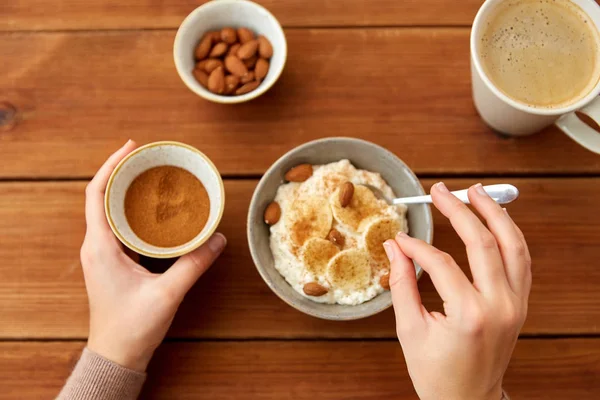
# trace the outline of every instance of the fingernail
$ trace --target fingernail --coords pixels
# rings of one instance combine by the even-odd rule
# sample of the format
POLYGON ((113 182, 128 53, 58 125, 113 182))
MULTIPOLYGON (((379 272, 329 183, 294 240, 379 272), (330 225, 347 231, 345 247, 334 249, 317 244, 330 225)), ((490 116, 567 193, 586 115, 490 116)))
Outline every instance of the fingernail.
POLYGON ((208 247, 212 252, 217 254, 222 252, 226 245, 227 241, 225 237, 225 236, 220 233, 216 233, 209 239, 208 243, 208 247))
POLYGON ((383 246, 386 254, 390 262, 392 262, 394 257, 394 253, 390 243, 386 242, 384 242, 383 246))
POLYGON ((440 182, 435 185, 437 189, 438 190, 443 193, 449 193, 449 191, 445 184, 442 182, 440 182))
POLYGON ((502 210, 506 213, 504 214, 509 215, 507 209, 506 208, 502 208, 502 210))
POLYGON ((403 239, 407 237, 407 234, 404 232, 401 231, 397 233, 396 238, 401 239, 403 239))
POLYGON ((132 144, 132 140, 131 139, 127 139, 129 140, 122 146, 124 147, 130 144, 131 142, 132 144))
POLYGON ((474 186, 476 192, 480 195, 485 196, 489 196, 485 190, 484 189, 481 183, 479 183, 474 186))

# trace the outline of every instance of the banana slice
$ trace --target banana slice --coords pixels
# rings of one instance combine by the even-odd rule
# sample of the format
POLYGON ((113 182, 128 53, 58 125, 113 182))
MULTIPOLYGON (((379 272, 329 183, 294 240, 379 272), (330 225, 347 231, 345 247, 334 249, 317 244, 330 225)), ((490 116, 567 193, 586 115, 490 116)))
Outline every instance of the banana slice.
POLYGON ((360 224, 365 219, 382 213, 383 205, 368 188, 362 185, 355 185, 355 189, 350 203, 347 207, 342 207, 339 201, 339 188, 330 196, 329 200, 333 213, 334 218, 340 223, 349 227, 354 231, 361 232, 364 226, 360 224))
POLYGON ((358 227, 358 232, 364 232, 368 229, 369 225, 370 225, 377 221, 381 219, 383 217, 380 215, 373 215, 363 219, 360 223, 358 227))
POLYGON ((325 238, 331 229, 332 223, 332 212, 330 206, 325 198, 310 196, 297 198, 286 212, 286 226, 290 233, 290 237, 293 243, 298 247, 302 247, 307 240, 311 238, 325 238))
POLYGON ((368 286, 371 280, 371 268, 369 256, 364 250, 350 249, 341 252, 331 259, 327 267, 327 278, 333 288, 342 290, 348 292, 359 290, 368 286))
POLYGON ((301 258, 306 268, 316 276, 321 276, 325 273, 329 260, 339 252, 339 248, 334 244, 331 241, 319 238, 311 238, 305 242, 302 249, 301 258))
POLYGON ((389 267, 389 261, 385 253, 383 244, 386 240, 394 238, 398 232, 402 231, 404 225, 401 220, 390 218, 380 218, 371 222, 366 228, 364 234, 365 246, 368 252, 376 263, 380 266, 385 267, 389 267))

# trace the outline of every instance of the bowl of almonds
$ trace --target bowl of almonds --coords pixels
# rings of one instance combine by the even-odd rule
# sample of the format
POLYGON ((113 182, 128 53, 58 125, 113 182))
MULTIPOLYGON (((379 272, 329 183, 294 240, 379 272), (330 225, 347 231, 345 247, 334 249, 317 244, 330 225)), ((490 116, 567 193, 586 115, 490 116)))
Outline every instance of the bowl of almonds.
POLYGON ((283 70, 287 55, 287 45, 284 33, 277 19, 262 6, 247 0, 220 0, 209 2, 195 9, 182 23, 177 33, 174 44, 174 60, 179 75, 188 88, 200 96, 210 101, 227 104, 244 102, 257 97, 268 90, 277 80, 283 70))

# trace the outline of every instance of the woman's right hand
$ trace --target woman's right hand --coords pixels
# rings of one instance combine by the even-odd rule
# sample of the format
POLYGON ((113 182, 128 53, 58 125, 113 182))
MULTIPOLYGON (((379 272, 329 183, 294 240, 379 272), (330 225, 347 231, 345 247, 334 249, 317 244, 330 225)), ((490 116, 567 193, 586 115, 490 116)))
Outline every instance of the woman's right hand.
POLYGON ((500 400, 502 396, 502 381, 521 328, 526 318, 531 281, 531 259, 523 234, 507 213, 488 196, 479 184, 468 190, 471 203, 487 222, 487 228, 472 211, 450 193, 444 183, 434 185, 431 192, 435 206, 447 217, 466 246, 473 282, 469 281, 451 256, 421 241, 402 234, 384 245, 391 262, 390 283, 396 319, 397 334, 403 349, 410 375, 417 393, 422 400, 500 400), (421 303, 412 259, 430 275, 434 285, 444 302, 444 313, 428 312, 421 303))

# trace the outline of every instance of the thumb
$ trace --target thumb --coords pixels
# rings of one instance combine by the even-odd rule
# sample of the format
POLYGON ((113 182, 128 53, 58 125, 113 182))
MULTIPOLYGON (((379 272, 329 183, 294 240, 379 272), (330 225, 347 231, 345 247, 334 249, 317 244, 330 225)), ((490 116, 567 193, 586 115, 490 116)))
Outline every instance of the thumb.
POLYGON ((162 283, 170 288, 173 292, 179 294, 182 299, 198 279, 211 265, 221 253, 225 247, 227 242, 225 236, 220 233, 214 233, 209 240, 200 247, 192 252, 183 256, 168 269, 159 279, 162 283))
POLYGON ((389 240, 384 243, 384 247, 390 261, 391 266, 390 279, 390 287, 396 320, 396 328, 400 340, 402 340, 403 332, 407 332, 414 327, 425 323, 424 315, 425 310, 422 304, 418 289, 415 268, 413 263, 401 250, 396 241, 389 240))

